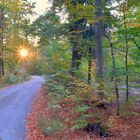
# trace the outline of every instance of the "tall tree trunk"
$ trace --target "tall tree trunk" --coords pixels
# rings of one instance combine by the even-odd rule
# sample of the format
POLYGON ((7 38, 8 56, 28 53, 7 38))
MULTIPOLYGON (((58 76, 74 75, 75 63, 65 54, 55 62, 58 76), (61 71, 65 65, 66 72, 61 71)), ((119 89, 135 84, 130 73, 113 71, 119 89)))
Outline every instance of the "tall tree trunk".
POLYGON ((72 76, 75 76, 75 71, 78 70, 81 63, 81 60, 83 53, 80 51, 76 42, 72 42, 72 57, 71 64, 71 68, 70 72, 72 76))
POLYGON ((126 75, 126 101, 128 101, 129 97, 129 76, 128 71, 129 73, 128 64, 128 42, 127 29, 126 17, 125 8, 125 4, 124 7, 123 12, 124 16, 124 20, 125 32, 125 37, 124 35, 125 39, 125 50, 126 48, 125 53, 125 61, 126 75))
POLYGON ((77 44, 73 43, 72 48, 72 55, 71 66, 71 70, 70 71, 72 76, 76 75, 74 74, 76 63, 76 45, 77 44))
POLYGON ((78 50, 77 45, 77 43, 73 42, 72 45, 72 56, 71 67, 71 71, 70 71, 72 76, 75 76, 75 70, 78 70, 79 68, 81 57, 82 56, 78 50))
POLYGON ((0 25, 1 23, 0 28, 0 75, 4 75, 4 66, 3 53, 4 37, 4 8, 1 8, 0 11, 0 25))
POLYGON ((120 113, 120 106, 119 93, 118 86, 117 77, 116 66, 114 52, 113 45, 110 39, 110 37, 105 34, 105 36, 107 39, 109 43, 111 51, 112 62, 113 72, 114 86, 116 95, 117 109, 117 115, 121 114, 120 113))
POLYGON ((92 61, 92 48, 90 46, 88 54, 89 57, 88 60, 88 83, 90 86, 91 82, 91 75, 92 61))
POLYGON ((101 0, 96 0, 95 4, 97 12, 96 13, 96 19, 97 21, 95 25, 95 38, 96 54, 96 68, 97 78, 98 78, 102 77, 103 73, 102 57, 102 4, 101 0))
POLYGON ((96 11, 96 19, 97 21, 95 25, 95 38, 96 54, 96 69, 97 85, 98 87, 97 88, 99 96, 101 96, 102 99, 103 95, 103 71, 102 56, 102 29, 103 31, 102 26, 102 2, 101 0, 97 0, 95 1, 96 11))

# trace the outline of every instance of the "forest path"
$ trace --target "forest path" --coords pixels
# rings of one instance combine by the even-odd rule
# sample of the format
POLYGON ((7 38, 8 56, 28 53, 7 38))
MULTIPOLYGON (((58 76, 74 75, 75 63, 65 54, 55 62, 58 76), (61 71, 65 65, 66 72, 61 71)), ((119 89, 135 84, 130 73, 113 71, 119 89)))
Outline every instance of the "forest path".
POLYGON ((25 125, 26 127, 26 122, 25 122, 27 115, 31 110, 31 107, 33 99, 43 83, 43 78, 39 76, 32 76, 32 79, 29 81, 25 82, 15 85, 11 86, 6 88, 0 89, 0 140, 25 140, 25 136, 26 130, 25 125))
MULTIPOLYGON (((132 97, 137 97, 137 101, 140 101, 140 87, 129 87, 129 95, 132 97)), ((126 86, 124 85, 125 86, 120 86, 119 89, 121 91, 120 95, 123 95, 123 98, 126 94, 125 89, 126 91, 126 86)), ((138 84, 140 83, 136 83, 134 84, 138 84)))

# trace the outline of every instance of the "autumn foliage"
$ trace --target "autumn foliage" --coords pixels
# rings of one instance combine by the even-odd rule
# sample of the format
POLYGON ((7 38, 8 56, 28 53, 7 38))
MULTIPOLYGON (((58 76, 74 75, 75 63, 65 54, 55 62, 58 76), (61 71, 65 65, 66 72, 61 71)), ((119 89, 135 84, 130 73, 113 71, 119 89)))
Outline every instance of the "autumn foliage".
POLYGON ((27 140, 78 140, 76 139, 85 140, 98 140, 102 139, 109 140, 127 140, 140 139, 140 129, 139 131, 140 125, 140 109, 137 102, 131 109, 131 113, 127 114, 123 114, 119 116, 115 115, 115 109, 113 104, 106 105, 104 102, 99 101, 99 100, 92 91, 93 89, 87 85, 83 82, 70 76, 60 75, 48 80, 44 87, 37 95, 34 101, 32 108, 32 112, 28 115, 27 122, 27 140), (86 131, 89 124, 93 124, 98 122, 101 124, 102 127, 107 128, 106 131, 107 135, 102 136, 96 135, 95 131, 86 131))

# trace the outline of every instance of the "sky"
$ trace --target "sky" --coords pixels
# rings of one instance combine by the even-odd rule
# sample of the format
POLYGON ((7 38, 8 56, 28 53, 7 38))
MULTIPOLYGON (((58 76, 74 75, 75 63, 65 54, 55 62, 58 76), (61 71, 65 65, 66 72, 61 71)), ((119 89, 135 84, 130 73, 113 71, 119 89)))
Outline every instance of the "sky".
MULTIPOLYGON (((34 9, 35 13, 36 14, 33 14, 30 18, 32 23, 36 18, 40 17, 38 16, 45 12, 47 8, 51 7, 51 4, 47 1, 49 0, 27 0, 30 2, 36 2, 36 6, 35 4, 36 8, 34 9)), ((37 37, 33 39, 33 38, 30 39, 33 44, 34 42, 34 46, 36 46, 39 38, 37 37)))
MULTIPOLYGON (((28 0, 31 2, 36 2, 36 6, 35 4, 36 8, 33 10, 37 13, 35 15, 34 13, 31 17, 31 21, 33 21, 48 9, 51 7, 51 2, 50 4, 49 0, 28 0)), ((60 13, 61 17, 61 21, 62 23, 65 22, 68 15, 63 13, 64 14, 60 13)))
POLYGON ((30 0, 28 1, 35 2, 36 2, 36 8, 33 10, 37 13, 34 15, 35 16, 31 18, 35 19, 36 18, 44 12, 47 8, 51 7, 51 2, 50 4, 49 0, 30 0))

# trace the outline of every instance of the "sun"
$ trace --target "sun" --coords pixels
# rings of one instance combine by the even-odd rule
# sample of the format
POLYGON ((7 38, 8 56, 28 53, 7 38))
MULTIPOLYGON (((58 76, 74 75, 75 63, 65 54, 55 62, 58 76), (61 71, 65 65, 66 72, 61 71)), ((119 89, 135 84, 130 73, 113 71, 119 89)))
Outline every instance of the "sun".
POLYGON ((19 52, 20 56, 24 58, 28 56, 28 50, 24 48, 20 49, 19 52))
POLYGON ((17 53, 16 53, 19 60, 20 61, 28 61, 31 55, 31 53, 28 48, 29 47, 24 46, 20 46, 17 51, 17 53))

